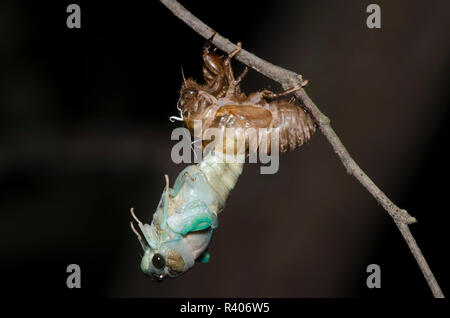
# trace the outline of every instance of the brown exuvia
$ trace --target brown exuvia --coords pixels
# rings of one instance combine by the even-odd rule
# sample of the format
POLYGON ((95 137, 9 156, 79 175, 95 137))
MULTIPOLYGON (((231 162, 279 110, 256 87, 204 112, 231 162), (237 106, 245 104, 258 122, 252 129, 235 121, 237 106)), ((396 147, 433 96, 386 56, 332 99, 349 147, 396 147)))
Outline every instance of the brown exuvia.
MULTIPOLYGON (((210 49, 213 37, 203 46, 203 76, 206 84, 199 84, 192 79, 184 79, 179 97, 178 106, 186 127, 190 130, 191 134, 203 140, 205 145, 207 128, 217 128, 223 130, 227 128, 233 128, 237 137, 246 133, 249 128, 253 128, 266 134, 267 146, 267 152, 270 152, 270 145, 271 135, 276 132, 279 136, 279 150, 283 152, 297 148, 309 140, 315 131, 315 123, 309 114, 302 108, 289 101, 283 100, 278 98, 294 92, 300 87, 294 87, 278 94, 272 92, 268 90, 263 90, 247 95, 240 91, 240 83, 248 71, 248 67, 235 79, 230 63, 232 57, 239 53, 240 47, 227 56, 220 56, 210 49), (199 137, 194 131, 194 122, 201 120, 201 134, 199 137)), ((257 145, 261 147, 262 135, 259 135, 257 145)), ((245 140, 246 152, 248 149, 248 137, 246 134, 245 140)))

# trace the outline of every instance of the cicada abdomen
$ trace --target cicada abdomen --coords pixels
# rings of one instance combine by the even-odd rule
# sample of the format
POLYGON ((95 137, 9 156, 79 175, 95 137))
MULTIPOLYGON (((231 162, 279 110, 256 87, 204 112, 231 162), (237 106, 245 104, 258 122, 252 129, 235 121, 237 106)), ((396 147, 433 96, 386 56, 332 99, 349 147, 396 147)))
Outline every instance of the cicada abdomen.
POLYGON ((246 141, 246 143, 250 143, 249 138, 250 137, 247 133, 249 128, 253 128, 257 131, 258 145, 261 145, 261 140, 267 140, 267 152, 270 153, 270 142, 274 139, 272 134, 278 134, 277 138, 280 152, 284 152, 296 149, 309 140, 315 131, 315 124, 309 115, 301 108, 291 103, 283 101, 271 101, 262 105, 258 104, 252 104, 224 105, 218 108, 215 114, 214 119, 208 128, 233 128, 236 133, 236 140, 240 137, 246 141))
MULTIPOLYGON (((290 101, 283 100, 278 98, 294 92, 300 87, 295 87, 278 94, 265 90, 253 93, 248 96, 241 92, 240 83, 247 71, 247 67, 236 80, 230 63, 232 57, 238 53, 240 48, 225 57, 210 51, 211 38, 204 47, 203 56, 204 63, 203 72, 205 84, 201 85, 192 79, 184 79, 181 90, 178 104, 183 119, 186 126, 194 136, 204 140, 204 147, 208 128, 214 128, 223 129, 232 128, 235 132, 233 139, 245 138, 246 152, 250 143, 247 132, 251 128, 259 131, 257 145, 261 146, 261 139, 268 141, 266 151, 270 152, 270 141, 274 140, 272 135, 277 134, 279 151, 284 152, 295 149, 309 140, 315 131, 316 127, 315 123, 309 114, 304 109, 290 101), (197 130, 194 130, 196 121, 201 122, 201 135, 197 135, 197 130)), ((224 144, 235 144, 236 140, 226 140, 224 144)), ((223 152, 228 153, 227 148, 223 152)))

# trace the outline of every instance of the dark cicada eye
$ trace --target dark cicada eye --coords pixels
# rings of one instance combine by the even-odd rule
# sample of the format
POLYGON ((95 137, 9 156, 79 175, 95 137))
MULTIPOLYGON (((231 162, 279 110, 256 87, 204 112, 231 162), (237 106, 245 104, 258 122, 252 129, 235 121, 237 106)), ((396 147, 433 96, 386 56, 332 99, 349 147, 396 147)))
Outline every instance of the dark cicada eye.
POLYGON ((187 99, 188 100, 192 98, 196 95, 196 91, 192 90, 188 89, 190 90, 187 90, 182 93, 182 97, 183 99, 187 99))
POLYGON ((160 254, 158 253, 154 255, 152 259, 152 262, 155 268, 160 269, 162 269, 165 265, 165 260, 163 256, 160 254))

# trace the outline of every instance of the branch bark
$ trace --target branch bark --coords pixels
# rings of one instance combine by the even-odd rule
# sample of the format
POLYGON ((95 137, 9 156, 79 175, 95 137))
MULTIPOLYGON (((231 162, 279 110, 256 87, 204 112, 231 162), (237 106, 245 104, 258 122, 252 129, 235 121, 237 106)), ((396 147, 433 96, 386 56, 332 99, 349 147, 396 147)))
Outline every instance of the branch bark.
MULTIPOLYGON (((409 215, 407 211, 400 208, 391 201, 365 173, 352 158, 330 124, 330 120, 324 115, 314 103, 302 87, 294 94, 307 108, 317 123, 320 129, 330 143, 346 169, 348 174, 353 175, 388 213, 393 219, 405 240, 417 262, 435 298, 445 298, 428 264, 407 225, 418 222, 415 218, 409 215)), ((234 58, 269 78, 279 83, 286 89, 302 84, 302 78, 299 74, 272 64, 242 49, 234 58)), ((205 39, 209 39, 215 32, 216 34, 213 40, 214 45, 226 53, 230 53, 238 47, 233 43, 219 34, 193 15, 175 0, 160 0, 172 13, 184 22, 205 39)))

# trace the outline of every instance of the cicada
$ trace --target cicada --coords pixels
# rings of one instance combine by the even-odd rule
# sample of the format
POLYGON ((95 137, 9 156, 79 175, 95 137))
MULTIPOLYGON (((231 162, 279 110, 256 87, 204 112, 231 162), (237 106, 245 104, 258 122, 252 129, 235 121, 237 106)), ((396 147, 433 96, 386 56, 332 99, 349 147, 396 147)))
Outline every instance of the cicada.
MULTIPOLYGON (((137 222, 142 235, 136 229, 131 221, 131 228, 137 236, 144 251, 141 263, 141 270, 147 275, 159 281, 167 277, 176 277, 188 271, 197 261, 207 262, 210 256, 207 250, 213 230, 218 227, 218 215, 224 208, 230 193, 236 184, 241 173, 247 152, 235 153, 225 147, 214 147, 198 164, 189 166, 180 173, 175 182, 173 188, 169 188, 169 180, 166 174, 166 185, 150 225, 140 221, 131 209, 132 216, 137 222)), ((179 119, 183 121, 188 129, 195 135, 194 122, 200 121, 204 132, 209 128, 235 128, 233 139, 244 133, 246 128, 265 128, 268 135, 280 132, 279 147, 280 152, 295 149, 310 139, 315 130, 314 122, 307 112, 292 102, 278 99, 295 91, 297 86, 278 94, 264 90, 246 96, 240 89, 240 83, 247 72, 246 68, 238 78, 235 78, 230 64, 232 57, 239 53, 241 47, 225 57, 220 56, 211 50, 212 37, 203 47, 203 76, 206 84, 199 84, 193 80, 184 78, 178 103, 180 114, 179 119)))
POLYGON ((218 215, 224 208, 230 192, 234 187, 243 169, 243 161, 227 160, 221 152, 211 151, 199 164, 189 166, 180 173, 176 180, 173 188, 169 188, 169 180, 166 174, 166 186, 152 220, 151 224, 143 224, 135 215, 133 209, 131 211, 132 215, 137 222, 144 237, 140 235, 131 222, 131 226, 138 238, 144 251, 141 263, 141 270, 147 275, 159 281, 167 277, 176 277, 190 269, 197 262, 208 262, 210 257, 207 248, 211 238, 212 232, 218 225, 218 215))

